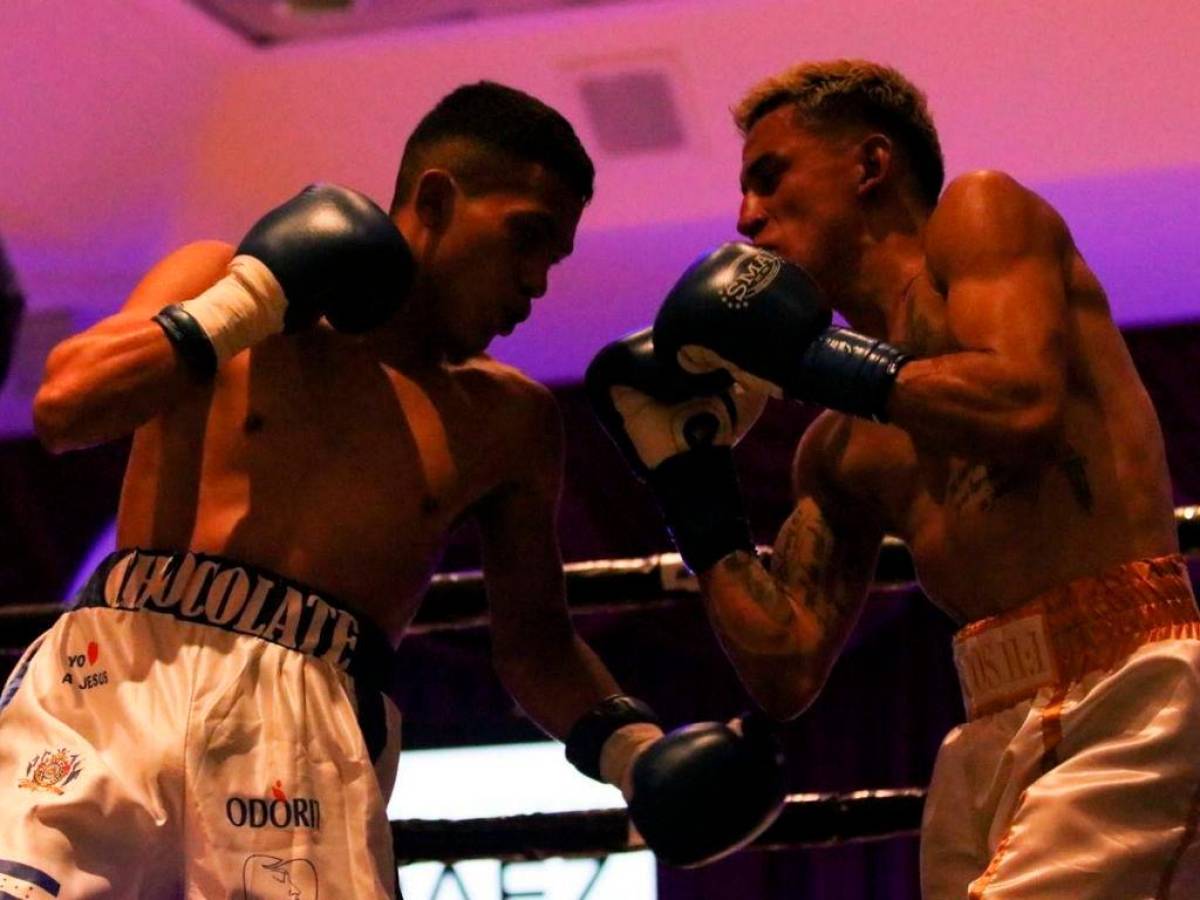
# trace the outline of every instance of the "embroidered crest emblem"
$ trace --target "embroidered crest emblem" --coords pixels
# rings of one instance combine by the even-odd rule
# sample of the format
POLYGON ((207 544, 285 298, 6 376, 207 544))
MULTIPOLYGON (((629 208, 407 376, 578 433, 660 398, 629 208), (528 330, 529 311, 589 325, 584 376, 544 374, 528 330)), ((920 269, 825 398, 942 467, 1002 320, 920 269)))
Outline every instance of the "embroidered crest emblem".
POLYGON ((18 782, 18 787, 35 791, 47 791, 59 795, 63 794, 62 788, 77 778, 83 769, 78 754, 71 753, 65 748, 60 748, 56 751, 47 750, 32 759, 27 766, 26 777, 18 782))

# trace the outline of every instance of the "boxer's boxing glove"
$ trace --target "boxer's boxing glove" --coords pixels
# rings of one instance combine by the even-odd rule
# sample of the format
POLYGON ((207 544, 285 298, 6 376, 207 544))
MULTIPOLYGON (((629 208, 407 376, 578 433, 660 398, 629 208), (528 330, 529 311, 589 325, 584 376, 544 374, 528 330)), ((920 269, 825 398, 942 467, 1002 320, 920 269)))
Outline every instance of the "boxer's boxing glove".
POLYGON ((776 818, 786 797, 782 750, 768 723, 753 714, 729 724, 711 722, 688 725, 664 735, 656 716, 645 703, 625 695, 614 695, 591 708, 573 727, 566 741, 567 758, 586 775, 618 786, 629 804, 630 818, 646 843, 664 863, 688 868, 713 861, 747 844, 776 818))
POLYGON ((656 358, 649 328, 610 343, 599 351, 587 369, 584 385, 599 420, 639 476, 649 484, 662 511, 666 524, 686 564, 695 572, 702 572, 735 549, 754 553, 754 545, 743 509, 731 448, 757 420, 765 403, 765 395, 748 392, 735 385, 725 371, 699 376, 683 372, 675 363, 656 358))
POLYGON ((629 815, 648 846, 663 862, 680 867, 692 867, 715 861, 749 843, 776 819, 786 800, 783 751, 769 724, 758 715, 749 715, 732 723, 695 723, 673 731, 647 747, 633 762, 629 815))
POLYGON ((682 276, 662 304, 654 324, 654 344, 660 356, 694 373, 725 369, 746 386, 884 422, 887 399, 898 372, 909 357, 885 342, 830 325, 833 317, 828 301, 807 272, 774 254, 742 243, 727 243, 698 260, 682 276))
POLYGON ((415 264, 403 236, 385 212, 364 195, 337 185, 314 184, 259 219, 242 239, 224 277, 197 297, 165 308, 155 318, 186 363, 199 374, 210 377, 221 363, 271 334, 298 330, 312 325, 324 315, 337 330, 358 333, 381 325, 401 306, 411 284, 415 264))

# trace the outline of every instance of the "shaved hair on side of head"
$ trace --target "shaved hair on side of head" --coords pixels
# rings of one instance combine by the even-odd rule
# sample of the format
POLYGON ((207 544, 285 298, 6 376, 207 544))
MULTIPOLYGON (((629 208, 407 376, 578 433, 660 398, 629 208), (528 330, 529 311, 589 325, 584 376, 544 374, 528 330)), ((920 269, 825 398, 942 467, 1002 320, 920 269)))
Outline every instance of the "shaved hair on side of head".
POLYGON ((594 195, 594 165, 569 122, 557 111, 531 95, 496 82, 482 81, 459 87, 443 98, 419 123, 407 141, 397 177, 391 209, 393 213, 410 200, 422 173, 432 167, 444 168, 453 174, 466 192, 479 194, 520 182, 513 169, 522 164, 539 164, 557 175, 585 204, 594 195))

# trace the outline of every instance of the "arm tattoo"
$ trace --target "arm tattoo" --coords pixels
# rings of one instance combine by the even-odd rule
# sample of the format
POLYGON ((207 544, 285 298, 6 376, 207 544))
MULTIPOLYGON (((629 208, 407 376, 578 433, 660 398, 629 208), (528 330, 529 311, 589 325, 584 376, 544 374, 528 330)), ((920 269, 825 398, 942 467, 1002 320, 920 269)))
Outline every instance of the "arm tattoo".
POLYGON ((714 625, 722 638, 741 652, 757 656, 785 655, 794 652, 791 639, 796 615, 789 593, 759 562, 751 553, 737 552, 725 558, 718 564, 727 576, 733 579, 738 589, 715 600, 710 609, 714 625))
POLYGON ((830 567, 833 561, 836 547, 833 531, 821 515, 804 515, 797 512, 790 517, 781 531, 773 560, 774 573, 788 589, 798 589, 802 592, 803 604, 816 619, 822 630, 828 631, 835 628, 845 613, 854 608, 853 600, 841 590, 838 580, 831 577, 830 567))
POLYGON ((805 521, 805 517, 793 514, 785 523, 777 540, 773 561, 773 571, 787 586, 802 586, 807 589, 817 588, 823 580, 824 571, 830 560, 833 546, 833 536, 827 524, 818 518, 805 521))

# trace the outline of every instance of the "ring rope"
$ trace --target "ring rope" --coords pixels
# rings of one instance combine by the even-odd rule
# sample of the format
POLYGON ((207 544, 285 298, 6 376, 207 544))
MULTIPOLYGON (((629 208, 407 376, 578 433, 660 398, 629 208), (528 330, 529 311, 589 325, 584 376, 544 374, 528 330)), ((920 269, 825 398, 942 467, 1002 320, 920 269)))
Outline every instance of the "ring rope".
MULTIPOLYGON (((558 857, 597 857, 646 849, 639 835, 633 831, 625 808, 606 809, 457 820, 400 820, 391 822, 397 865, 431 861, 451 863, 472 859, 496 859, 504 861, 527 861, 558 857)), ((926 794, 923 788, 860 790, 852 793, 790 794, 777 820, 748 846, 767 850, 800 847, 817 847, 877 840, 918 833, 926 794)))
MULTIPOLYGON (((678 553, 663 553, 650 556, 569 563, 564 566, 567 601, 573 614, 608 612, 662 605, 699 593, 698 581, 683 564, 678 553)), ((415 634, 482 626, 489 621, 483 576, 480 570, 435 574, 427 590, 426 597, 407 633, 415 634)), ((22 603, 0 606, 0 626, 9 641, 0 653, 12 655, 12 648, 25 645, 51 626, 66 607, 60 603, 22 603)), ((914 566, 906 545, 899 539, 888 535, 881 548, 873 580, 874 590, 908 588, 915 584, 914 566)), ((1187 557, 1200 557, 1200 505, 1177 507, 1175 515, 1181 550, 1187 557)), ((759 547, 759 554, 766 560, 772 555, 770 547, 759 547)))

